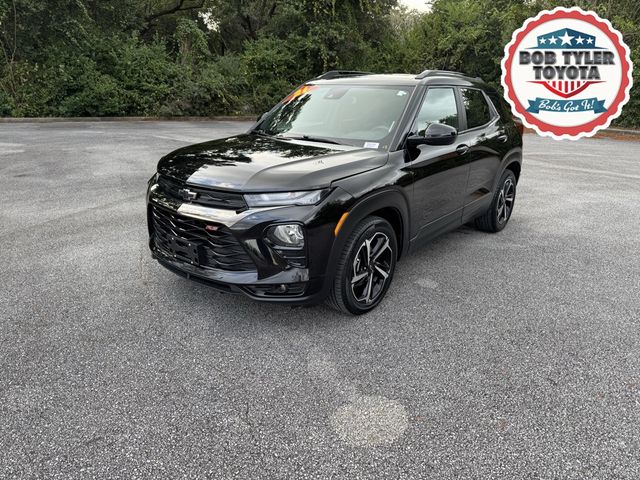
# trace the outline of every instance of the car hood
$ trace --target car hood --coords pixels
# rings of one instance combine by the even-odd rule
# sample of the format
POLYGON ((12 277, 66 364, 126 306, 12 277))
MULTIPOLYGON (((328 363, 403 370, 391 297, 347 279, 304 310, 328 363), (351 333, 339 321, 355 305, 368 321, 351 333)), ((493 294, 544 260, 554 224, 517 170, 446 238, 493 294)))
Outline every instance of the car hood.
POLYGON ((386 163, 388 154, 379 150, 340 145, 322 144, 316 142, 285 140, 252 134, 245 134, 181 148, 162 158, 158 165, 158 172, 193 185, 199 185, 228 190, 241 190, 247 192, 301 190, 327 187, 333 181, 382 166, 386 163))

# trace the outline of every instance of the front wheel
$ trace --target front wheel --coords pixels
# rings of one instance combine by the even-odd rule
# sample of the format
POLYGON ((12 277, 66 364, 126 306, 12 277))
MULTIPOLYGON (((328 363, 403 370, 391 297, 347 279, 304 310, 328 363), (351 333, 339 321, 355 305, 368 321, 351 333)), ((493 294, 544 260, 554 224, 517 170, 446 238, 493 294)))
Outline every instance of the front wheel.
POLYGON ((475 220, 476 227, 481 230, 494 233, 503 230, 509 220, 514 208, 516 193, 516 179, 514 173, 510 170, 505 170, 499 182, 490 207, 484 214, 475 220))
POLYGON ((329 299, 329 305, 345 313, 356 315, 365 313, 376 307, 382 300, 387 291, 392 280, 397 258, 397 242, 394 230, 386 220, 379 217, 372 216, 364 219, 351 234, 337 265, 336 274, 329 299))

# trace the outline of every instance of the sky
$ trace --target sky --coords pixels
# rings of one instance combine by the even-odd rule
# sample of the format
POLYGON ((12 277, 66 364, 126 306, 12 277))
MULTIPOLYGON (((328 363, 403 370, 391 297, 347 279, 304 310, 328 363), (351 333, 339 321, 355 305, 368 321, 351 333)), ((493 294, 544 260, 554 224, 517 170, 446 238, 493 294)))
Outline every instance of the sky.
POLYGON ((399 3, 420 11, 427 11, 427 8, 428 9, 426 0, 399 0, 399 3))

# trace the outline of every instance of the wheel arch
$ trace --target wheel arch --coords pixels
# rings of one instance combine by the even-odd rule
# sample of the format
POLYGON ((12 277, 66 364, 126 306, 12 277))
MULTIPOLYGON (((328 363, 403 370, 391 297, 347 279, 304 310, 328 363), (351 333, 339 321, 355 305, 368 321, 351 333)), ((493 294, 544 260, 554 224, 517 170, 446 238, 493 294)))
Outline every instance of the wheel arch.
POLYGON ((404 246, 407 241, 407 235, 404 231, 404 227, 406 223, 402 216, 402 213, 395 206, 387 206, 371 212, 366 216, 377 216, 383 218, 389 222, 394 230, 398 246, 397 259, 399 260, 403 253, 404 246))
POLYGON ((516 180, 516 185, 518 182, 520 177, 521 169, 521 162, 515 159, 511 161, 506 165, 505 170, 510 170, 514 173, 516 180))
POLYGON ((386 188, 368 194, 360 199, 348 210, 348 214, 337 234, 331 250, 327 278, 333 278, 339 256, 342 252, 349 237, 359 223, 368 216, 376 215, 382 217, 390 223, 394 230, 398 244, 398 259, 407 251, 409 240, 409 211, 408 202, 405 196, 398 188, 386 188))
POLYGON ((504 158, 501 163, 501 166, 496 173, 492 190, 494 192, 498 185, 499 181, 503 174, 507 170, 512 170, 516 178, 516 184, 518 183, 520 176, 521 172, 522 156, 522 151, 519 147, 509 152, 504 158))

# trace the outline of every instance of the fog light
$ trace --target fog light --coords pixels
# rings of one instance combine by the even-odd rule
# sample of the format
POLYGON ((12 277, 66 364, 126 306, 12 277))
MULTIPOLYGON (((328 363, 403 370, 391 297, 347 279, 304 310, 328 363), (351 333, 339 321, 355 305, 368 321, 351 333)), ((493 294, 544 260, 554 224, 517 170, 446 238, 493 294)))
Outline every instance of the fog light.
POLYGON ((272 228, 271 233, 272 238, 280 245, 291 247, 304 247, 304 234, 301 225, 295 224, 287 224, 285 225, 278 225, 272 228))

